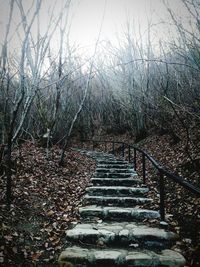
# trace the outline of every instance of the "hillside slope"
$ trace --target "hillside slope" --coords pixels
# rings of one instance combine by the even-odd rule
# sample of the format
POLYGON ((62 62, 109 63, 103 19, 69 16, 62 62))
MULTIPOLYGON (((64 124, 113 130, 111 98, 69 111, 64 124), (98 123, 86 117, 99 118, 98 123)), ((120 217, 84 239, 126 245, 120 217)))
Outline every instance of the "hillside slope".
MULTIPOLYGON (((200 266, 200 200, 194 195, 168 179, 165 179, 165 187, 166 193, 165 204, 167 212, 172 215, 168 219, 171 227, 173 227, 180 236, 183 242, 177 242, 175 249, 183 252, 187 260, 187 266, 194 267, 200 266)), ((199 170, 193 166, 185 151, 185 142, 180 142, 174 144, 172 138, 168 135, 151 135, 137 144, 148 152, 163 165, 175 173, 182 176, 185 179, 194 185, 200 187, 200 177, 199 170)), ((157 199, 157 203, 159 204, 158 194, 158 175, 148 163, 147 174, 147 181, 151 186, 155 193, 153 198, 157 199)), ((191 149, 191 155, 193 152, 191 149)))

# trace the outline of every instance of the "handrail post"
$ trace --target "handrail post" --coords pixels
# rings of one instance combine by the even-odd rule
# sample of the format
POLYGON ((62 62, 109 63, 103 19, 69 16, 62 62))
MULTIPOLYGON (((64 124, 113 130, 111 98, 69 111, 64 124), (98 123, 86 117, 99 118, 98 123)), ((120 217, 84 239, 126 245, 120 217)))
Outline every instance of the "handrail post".
POLYGON ((125 154, 125 143, 122 143, 122 158, 124 158, 125 154))
POLYGON ((146 184, 146 165, 145 167, 146 163, 145 165, 146 162, 145 161, 146 157, 145 159, 145 155, 146 154, 142 153, 142 166, 143 180, 143 184, 146 184))
POLYGON ((113 140, 112 145, 112 154, 115 155, 115 142, 113 140))
POLYGON ((107 142, 105 140, 104 145, 104 150, 106 154, 107 151, 107 142))
POLYGON ((128 160, 130 164, 130 162, 131 158, 130 160, 131 156, 131 148, 129 144, 128 149, 128 160))
POLYGON ((164 221, 165 221, 165 214, 164 199, 165 192, 164 187, 164 176, 162 171, 160 171, 159 183, 160 197, 160 212, 161 220, 164 221))
POLYGON ((137 167, 137 162, 136 158, 137 156, 136 152, 136 148, 134 148, 134 168, 136 171, 137 167))

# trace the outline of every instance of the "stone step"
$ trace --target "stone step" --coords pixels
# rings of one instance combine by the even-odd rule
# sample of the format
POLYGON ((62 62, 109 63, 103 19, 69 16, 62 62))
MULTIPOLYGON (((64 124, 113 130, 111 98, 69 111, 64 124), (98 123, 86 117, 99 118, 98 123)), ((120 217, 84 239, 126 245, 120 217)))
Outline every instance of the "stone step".
POLYGON ((158 253, 150 250, 134 250, 114 249, 88 248, 90 249, 73 246, 74 247, 69 247, 64 251, 61 254, 58 260, 60 267, 82 267, 80 266, 89 267, 111 267, 115 266, 120 267, 162 267, 184 267, 186 262, 183 256, 179 253, 172 250, 166 249, 158 253))
POLYGON ((144 188, 138 187, 132 187, 114 186, 107 186, 109 187, 103 186, 93 186, 86 188, 86 190, 87 194, 91 196, 91 195, 96 196, 118 196, 116 197, 125 196, 135 196, 133 197, 139 196, 143 196, 150 190, 146 187, 142 187, 144 188))
POLYGON ((106 196, 91 196, 87 194, 86 194, 83 199, 83 203, 85 204, 94 205, 92 204, 108 206, 106 205, 112 205, 120 207, 129 207, 134 205, 138 205, 152 202, 152 199, 143 197, 120 197, 114 196, 116 197, 106 196))
POLYGON ((111 160, 112 159, 109 160, 97 159, 97 164, 102 164, 111 165, 109 164, 115 165, 122 164, 120 165, 125 165, 130 164, 126 161, 122 160, 115 160, 117 159, 111 160))
POLYGON ((140 179, 134 178, 105 178, 99 177, 101 178, 91 178, 91 180, 90 180, 93 184, 94 185, 111 186, 133 186, 139 184, 143 183, 142 182, 140 179))
POLYGON ((123 168, 125 169, 115 168, 98 168, 100 167, 96 168, 96 172, 99 173, 103 173, 101 174, 108 173, 127 173, 136 174, 135 170, 132 168, 125 168, 127 169, 123 168))
POLYGON ((176 234, 162 229, 149 226, 144 224, 149 219, 160 219, 159 212, 145 209, 139 207, 146 203, 152 202, 152 199, 144 197, 126 196, 130 193, 146 193, 147 188, 143 188, 142 181, 138 179, 137 175, 134 171, 132 165, 126 161, 116 159, 113 155, 91 151, 86 154, 96 159, 97 165, 96 177, 91 178, 92 186, 87 189, 87 193, 84 197, 83 201, 87 206, 79 207, 79 212, 82 217, 82 221, 91 223, 80 223, 66 232, 68 248, 62 252, 58 260, 61 267, 135 267, 184 267, 186 263, 184 257, 177 252, 167 249, 175 243, 177 239, 176 234), (116 196, 107 196, 110 194, 116 194, 116 196), (132 169, 130 174, 129 169, 132 169), (139 184, 141 188, 137 187, 139 184), (69 246, 76 245, 72 247, 69 246))
POLYGON ((78 224, 72 229, 66 231, 67 241, 77 244, 77 243, 95 245, 101 244, 105 246, 120 247, 125 247, 133 246, 139 248, 145 248, 162 249, 167 248, 174 244, 177 239, 177 235, 172 232, 167 231, 163 229, 155 228, 142 224, 135 223, 121 222, 112 222, 108 223, 83 223, 78 224))
POLYGON ((127 164, 97 164, 97 168, 109 168, 122 169, 133 168, 133 165, 127 164))
POLYGON ((159 212, 151 210, 142 209, 134 208, 130 208, 110 207, 103 207, 94 205, 92 206, 87 206, 79 208, 79 212, 82 217, 87 218, 96 217, 100 218, 104 220, 115 220, 120 221, 118 220, 131 221, 142 221, 145 219, 157 219, 161 218, 159 212))
POLYGON ((108 173, 103 173, 95 172, 94 175, 94 177, 100 178, 98 177, 111 178, 124 178, 122 177, 126 178, 135 177, 137 176, 137 173, 136 172, 130 173, 120 173, 116 172, 108 173))
POLYGON ((96 155, 97 162, 106 161, 110 162, 114 161, 115 163, 116 159, 114 156, 106 156, 100 155, 102 156, 96 155))
POLYGON ((98 152, 88 151, 90 152, 84 151, 86 152, 82 152, 82 153, 95 159, 98 161, 116 161, 116 158, 111 154, 106 154, 102 152, 98 152))

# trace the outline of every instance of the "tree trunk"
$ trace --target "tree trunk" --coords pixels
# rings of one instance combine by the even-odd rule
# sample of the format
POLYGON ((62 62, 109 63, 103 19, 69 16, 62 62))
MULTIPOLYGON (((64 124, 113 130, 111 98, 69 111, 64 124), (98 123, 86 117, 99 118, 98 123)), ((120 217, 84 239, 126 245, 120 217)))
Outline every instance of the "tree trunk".
POLYGON ((10 136, 9 139, 7 143, 6 156, 6 176, 7 180, 6 189, 6 199, 8 206, 10 206, 12 198, 12 140, 10 136))

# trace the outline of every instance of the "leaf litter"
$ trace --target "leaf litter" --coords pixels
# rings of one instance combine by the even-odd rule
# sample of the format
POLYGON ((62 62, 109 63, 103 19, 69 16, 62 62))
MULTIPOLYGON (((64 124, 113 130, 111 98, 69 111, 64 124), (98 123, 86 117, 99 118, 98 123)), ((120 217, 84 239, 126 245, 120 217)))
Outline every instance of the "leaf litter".
POLYGON ((58 163, 59 161, 60 149, 57 147, 51 147, 51 156, 49 160, 46 159, 45 149, 36 144, 36 145, 31 142, 26 142, 20 146, 20 150, 13 151, 14 157, 17 162, 15 171, 12 176, 13 190, 13 201, 9 211, 5 204, 5 190, 6 180, 4 176, 0 183, 0 207, 1 211, 0 218, 0 264, 6 266, 57 266, 57 259, 61 251, 65 245, 65 232, 73 221, 79 221, 78 207, 95 167, 95 164, 93 160, 75 151, 71 150, 67 151, 64 167, 60 167, 58 163))

